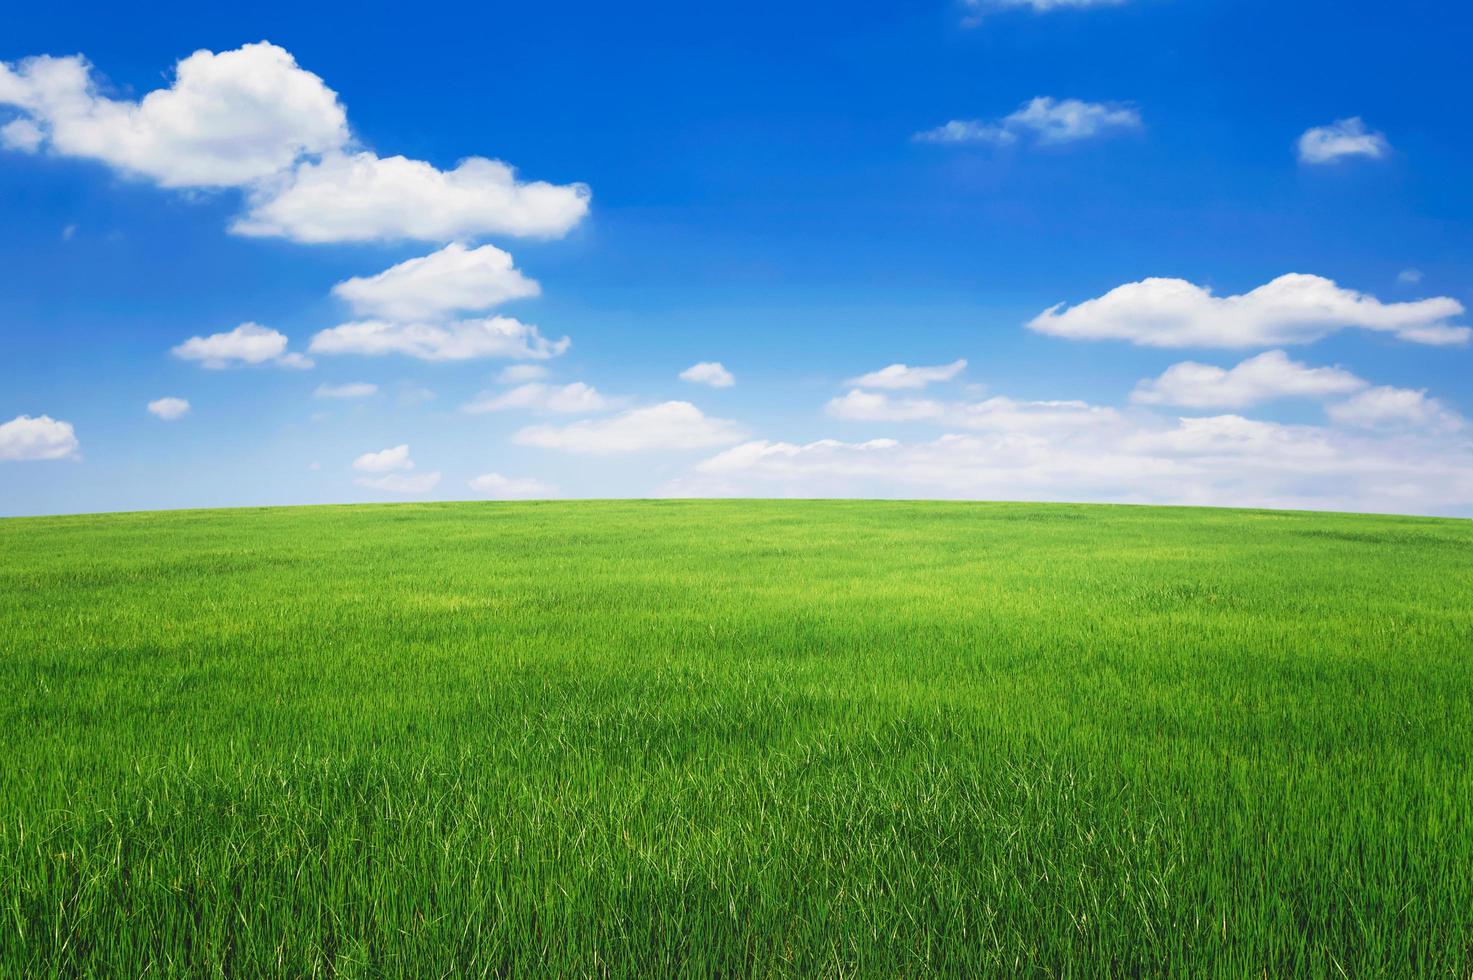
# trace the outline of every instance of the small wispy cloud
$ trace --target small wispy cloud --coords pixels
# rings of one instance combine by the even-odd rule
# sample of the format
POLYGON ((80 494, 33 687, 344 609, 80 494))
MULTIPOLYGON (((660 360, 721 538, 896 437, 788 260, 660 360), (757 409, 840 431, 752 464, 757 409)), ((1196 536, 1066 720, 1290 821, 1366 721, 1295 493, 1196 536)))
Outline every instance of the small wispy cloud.
POLYGON ((1019 109, 997 121, 973 120, 952 120, 936 128, 918 133, 913 137, 916 142, 943 144, 979 144, 1010 145, 1026 138, 1039 145, 1061 145, 1140 129, 1143 123, 1138 110, 1124 103, 1093 103, 1075 99, 1056 100, 1050 97, 1037 97, 1022 105, 1019 109))

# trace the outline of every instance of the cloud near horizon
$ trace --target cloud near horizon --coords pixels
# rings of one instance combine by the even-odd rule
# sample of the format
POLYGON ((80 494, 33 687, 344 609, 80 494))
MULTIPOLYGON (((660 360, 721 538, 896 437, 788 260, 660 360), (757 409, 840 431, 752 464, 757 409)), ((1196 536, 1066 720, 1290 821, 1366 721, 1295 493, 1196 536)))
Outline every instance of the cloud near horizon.
POLYGON ((669 401, 657 405, 629 410, 607 419, 578 421, 562 426, 541 425, 524 428, 514 434, 513 442, 522 445, 586 455, 606 455, 641 452, 698 450, 735 443, 745 436, 742 427, 730 420, 708 417, 692 403, 681 401, 669 401))
POLYGON ((1352 393, 1367 387, 1367 382, 1338 367, 1311 367, 1292 360, 1283 350, 1272 350, 1248 359, 1229 369, 1188 361, 1173 365, 1157 378, 1141 381, 1130 397, 1137 404, 1172 405, 1193 408, 1241 408, 1281 398, 1321 398, 1352 393))
POLYGON ((1414 301, 1385 303, 1370 295, 1343 288, 1331 280, 1315 275, 1287 274, 1244 294, 1218 297, 1211 290, 1181 279, 1151 278, 1117 287, 1104 295, 1070 307, 1062 303, 1038 315, 1027 326, 1037 332, 1073 340, 1122 340, 1145 347, 1264 347, 1309 343, 1343 329, 1356 328, 1381 332, 1412 343, 1440 346, 1467 344, 1473 329, 1451 322, 1466 312, 1462 304, 1449 296, 1414 301))

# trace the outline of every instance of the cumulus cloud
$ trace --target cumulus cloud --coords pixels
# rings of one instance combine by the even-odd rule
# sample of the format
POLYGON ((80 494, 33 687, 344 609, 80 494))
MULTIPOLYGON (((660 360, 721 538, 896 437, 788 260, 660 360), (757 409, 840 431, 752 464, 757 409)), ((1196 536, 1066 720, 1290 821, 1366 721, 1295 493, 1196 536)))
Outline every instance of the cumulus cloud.
POLYGON ((1298 157, 1301 162, 1309 164, 1326 164, 1353 157, 1380 159, 1390 152, 1390 145, 1385 136, 1378 132, 1369 131, 1360 117, 1351 117, 1335 121, 1330 125, 1310 128, 1300 136, 1297 145, 1298 157))
POLYGON ((372 320, 348 323, 321 331, 312 338, 309 349, 314 354, 353 354, 375 356, 398 354, 430 361, 452 361, 484 358, 545 359, 561 355, 572 342, 565 337, 553 342, 544 338, 536 327, 508 317, 497 316, 444 323, 419 322, 406 323, 372 320))
POLYGON ((377 393, 378 389, 376 384, 364 382, 351 382, 336 385, 324 383, 318 386, 314 392, 314 397, 334 399, 353 399, 371 397, 377 393))
POLYGON ((446 241, 488 234, 557 237, 574 227, 588 211, 590 194, 586 185, 523 181, 506 162, 473 155, 449 171, 401 156, 382 157, 355 142, 337 94, 280 47, 263 42, 224 52, 198 51, 178 63, 172 83, 135 101, 111 99, 84 57, 37 57, 0 65, 0 103, 22 114, 0 128, 0 143, 8 149, 96 160, 127 174, 173 188, 240 188, 246 192, 246 211, 231 226, 238 234, 280 236, 307 243, 406 239, 446 241))
POLYGON ((735 385, 735 377, 719 362, 698 362, 679 373, 679 379, 689 382, 705 385, 716 388, 726 388, 735 385))
POLYGON ((902 398, 856 389, 827 403, 826 412, 832 417, 852 421, 882 421, 895 422, 928 421, 947 426, 975 430, 1030 432, 1070 430, 1113 423, 1118 420, 1118 411, 1075 400, 1022 401, 1000 396, 974 402, 902 398))
POLYGON ((352 464, 353 468, 364 472, 377 473, 412 469, 415 465, 411 458, 409 444, 402 444, 377 452, 367 452, 357 457, 352 464))
POLYGON ((567 233, 588 211, 591 194, 586 185, 519 181, 513 167, 499 160, 470 156, 452 170, 442 171, 427 162, 360 152, 332 154, 300 163, 288 173, 257 186, 250 195, 247 212, 232 224, 231 231, 246 236, 279 236, 306 243, 392 240, 403 239, 441 241, 492 234, 553 238, 567 233))
POLYGON ((1273 350, 1247 359, 1230 369, 1189 361, 1173 365, 1157 378, 1141 381, 1132 394, 1132 401, 1140 404, 1175 405, 1193 408, 1227 407, 1240 408, 1280 398, 1320 398, 1351 393, 1366 387, 1366 382, 1353 374, 1337 367, 1311 367, 1292 360, 1283 350, 1273 350))
POLYGON ((580 421, 561 426, 542 425, 527 427, 514 434, 513 441, 519 444, 582 454, 601 455, 650 451, 683 451, 709 448, 736 442, 744 436, 741 427, 733 421, 705 416, 694 404, 682 401, 670 401, 657 405, 629 410, 607 419, 580 421))
POLYGON ((1327 410, 1331 419, 1342 424, 1367 428, 1388 428, 1415 427, 1454 431, 1461 430, 1465 424, 1463 417, 1434 398, 1429 397, 1424 389, 1407 389, 1388 386, 1382 386, 1369 389, 1344 402, 1330 406, 1327 410))
POLYGON ((1372 296, 1340 287, 1326 277, 1289 273, 1242 295, 1216 297, 1211 290, 1180 279, 1151 278, 1117 287, 1104 295, 1070 307, 1060 304, 1040 314, 1027 325, 1037 332, 1077 340, 1117 339, 1152 347, 1248 347, 1308 343, 1348 327, 1389 333, 1401 340, 1432 345, 1465 344, 1473 330, 1449 322, 1465 312, 1456 299, 1441 297, 1411 302, 1384 303, 1372 296))
POLYGON ((166 397, 151 401, 147 405, 148 412, 163 420, 170 421, 180 419, 190 411, 192 405, 185 399, 174 397, 166 397))
POLYGON ((532 478, 511 478, 493 472, 480 475, 468 481, 470 488, 480 494, 497 499, 530 499, 556 497, 557 488, 532 478))
POLYGON ((209 370, 244 366, 273 365, 295 369, 306 369, 313 366, 313 362, 297 352, 287 352, 288 338, 276 330, 251 322, 246 322, 229 331, 202 337, 195 336, 172 348, 173 355, 183 360, 196 361, 209 370))
POLYGON ((561 386, 535 382, 530 382, 503 392, 483 392, 461 407, 463 412, 475 414, 517 409, 564 414, 599 412, 609 407, 610 402, 594 388, 582 382, 575 382, 561 386))
POLYGON ((460 243, 452 243, 434 253, 402 262, 372 277, 353 277, 334 286, 332 291, 359 315, 402 321, 432 319, 445 314, 483 311, 506 301, 538 295, 541 287, 514 267, 512 255, 490 244, 471 249, 460 243))
POLYGON ((949 364, 927 367, 923 366, 913 367, 900 363, 892 364, 884 368, 847 380, 845 384, 852 387, 890 390, 919 389, 934 383, 954 380, 966 367, 968 362, 964 359, 959 359, 949 364))
POLYGON ((13 65, 0 62, 0 102, 20 110, 23 118, 8 126, 5 139, 8 147, 100 161, 128 174, 148 178, 166 187, 225 187, 245 185, 288 168, 305 155, 323 153, 346 144, 349 136, 345 113, 336 96, 318 76, 300 68, 286 50, 264 42, 217 54, 201 49, 178 63, 171 86, 151 92, 138 102, 114 100, 102 95, 91 66, 82 56, 28 58, 13 65))
POLYGON ((46 415, 35 417, 22 415, 0 425, 0 461, 32 461, 64 459, 77 456, 79 445, 71 423, 54 419, 46 415))
POLYGON ((1142 125, 1140 114, 1133 106, 1115 103, 1091 103, 1076 99, 1057 100, 1049 97, 1036 97, 999 121, 967 120, 952 120, 936 128, 918 133, 913 139, 920 142, 948 144, 976 143, 1013 144, 1026 137, 1041 145, 1065 144, 1139 129, 1142 125))

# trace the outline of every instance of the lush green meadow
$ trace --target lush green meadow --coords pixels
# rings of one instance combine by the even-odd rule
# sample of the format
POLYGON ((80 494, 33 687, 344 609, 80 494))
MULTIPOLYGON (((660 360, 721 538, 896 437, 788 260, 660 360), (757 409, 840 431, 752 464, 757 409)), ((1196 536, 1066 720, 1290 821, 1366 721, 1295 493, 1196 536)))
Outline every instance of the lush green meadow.
POLYGON ((1473 522, 1219 510, 975 504, 801 502, 565 502, 238 510, 0 520, 0 975, 647 976, 1473 976, 1473 522))

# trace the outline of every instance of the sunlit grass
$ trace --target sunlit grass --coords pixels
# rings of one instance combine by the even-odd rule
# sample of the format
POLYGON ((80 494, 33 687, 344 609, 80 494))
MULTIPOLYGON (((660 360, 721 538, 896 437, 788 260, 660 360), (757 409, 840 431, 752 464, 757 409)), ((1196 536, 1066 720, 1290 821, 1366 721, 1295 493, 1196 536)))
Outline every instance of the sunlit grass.
POLYGON ((564 503, 237 510, 0 521, 0 975, 895 975, 1461 976, 1473 974, 1473 523, 1422 519, 1086 506, 776 502, 564 503))

